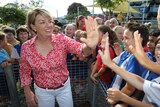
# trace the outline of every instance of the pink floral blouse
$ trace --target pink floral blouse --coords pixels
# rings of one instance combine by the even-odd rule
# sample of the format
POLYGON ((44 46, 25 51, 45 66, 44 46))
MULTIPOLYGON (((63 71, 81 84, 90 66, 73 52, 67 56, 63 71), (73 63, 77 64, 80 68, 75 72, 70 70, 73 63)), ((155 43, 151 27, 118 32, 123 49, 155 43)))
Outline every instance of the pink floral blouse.
POLYGON ((57 87, 61 85, 68 77, 69 73, 67 69, 67 65, 66 61, 67 53, 71 53, 80 55, 81 53, 82 55, 82 44, 75 41, 75 40, 68 38, 70 37, 65 36, 62 34, 56 34, 58 35, 53 35, 51 36, 51 40, 53 47, 53 48, 48 54, 46 58, 45 58, 40 54, 38 52, 35 47, 35 41, 36 37, 33 38, 29 40, 22 45, 21 52, 20 65, 20 69, 19 74, 20 72, 21 85, 22 87, 28 85, 30 85, 32 80, 31 76, 31 72, 33 69, 34 75, 34 81, 38 86, 43 87, 57 87))

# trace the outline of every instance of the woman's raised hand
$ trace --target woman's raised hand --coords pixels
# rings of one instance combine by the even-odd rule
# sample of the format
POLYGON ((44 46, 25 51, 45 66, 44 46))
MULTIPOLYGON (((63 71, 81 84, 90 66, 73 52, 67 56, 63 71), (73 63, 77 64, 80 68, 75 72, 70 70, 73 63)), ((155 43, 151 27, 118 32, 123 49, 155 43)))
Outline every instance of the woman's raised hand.
POLYGON ((85 19, 86 30, 87 34, 87 39, 83 38, 81 38, 81 41, 86 44, 86 45, 92 49, 95 49, 98 43, 99 39, 99 35, 97 29, 97 25, 98 27, 97 21, 90 16, 88 16, 87 19, 85 19))

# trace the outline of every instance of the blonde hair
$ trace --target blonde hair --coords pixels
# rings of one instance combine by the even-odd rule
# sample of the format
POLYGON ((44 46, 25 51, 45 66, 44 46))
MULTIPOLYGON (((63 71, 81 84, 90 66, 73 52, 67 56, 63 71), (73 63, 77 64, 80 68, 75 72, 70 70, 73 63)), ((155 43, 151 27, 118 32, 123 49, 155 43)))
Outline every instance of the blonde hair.
POLYGON ((47 16, 51 17, 50 13, 46 10, 45 9, 35 8, 35 9, 28 11, 26 19, 26 24, 29 30, 29 31, 33 31, 36 32, 31 28, 31 24, 35 25, 33 24, 35 24, 35 20, 37 15, 47 16))
POLYGON ((102 25, 103 19, 99 17, 96 17, 95 20, 97 21, 98 25, 102 25))
POLYGON ((65 31, 68 27, 72 27, 75 31, 75 26, 72 24, 67 24, 65 28, 65 31))
POLYGON ((0 39, 1 41, 5 40, 6 34, 0 31, 0 39))
POLYGON ((82 30, 76 30, 75 33, 75 35, 80 35, 80 34, 82 30))
POLYGON ((114 31, 116 32, 118 30, 116 29, 123 28, 122 26, 118 25, 114 27, 113 30, 114 31))
POLYGON ((81 31, 80 33, 80 37, 87 38, 87 32, 85 31, 81 31))

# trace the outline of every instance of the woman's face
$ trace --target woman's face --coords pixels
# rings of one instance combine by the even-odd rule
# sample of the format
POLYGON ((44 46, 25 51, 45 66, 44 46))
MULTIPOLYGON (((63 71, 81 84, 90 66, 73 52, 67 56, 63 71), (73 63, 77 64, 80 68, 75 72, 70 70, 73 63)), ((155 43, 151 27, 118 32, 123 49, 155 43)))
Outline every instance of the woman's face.
POLYGON ((40 14, 36 16, 35 20, 35 24, 33 24, 35 25, 31 24, 32 29, 37 32, 37 35, 40 36, 51 36, 53 32, 53 25, 52 20, 50 16, 40 15, 40 14))
POLYGON ((84 19, 80 19, 79 22, 79 26, 82 30, 84 26, 85 28, 85 19, 83 18, 84 19))

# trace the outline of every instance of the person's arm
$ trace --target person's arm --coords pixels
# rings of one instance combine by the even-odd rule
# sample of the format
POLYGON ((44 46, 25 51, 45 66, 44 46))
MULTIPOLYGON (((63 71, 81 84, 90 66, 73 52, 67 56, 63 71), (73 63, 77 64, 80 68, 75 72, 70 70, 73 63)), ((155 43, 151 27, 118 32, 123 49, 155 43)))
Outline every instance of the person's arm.
POLYGON ((94 77, 96 78, 102 75, 106 72, 106 68, 105 67, 101 67, 99 71, 96 73, 95 73, 94 77))
POLYGON ((82 52, 83 50, 84 55, 86 55, 92 52, 92 48, 88 46, 85 44, 83 46, 82 52))
POLYGON ((143 48, 141 44, 141 40, 142 41, 139 33, 138 32, 137 30, 136 32, 134 32, 135 47, 135 49, 133 46, 129 46, 130 50, 134 55, 140 64, 147 69, 154 72, 158 74, 160 74, 160 68, 159 70, 160 66, 160 65, 159 65, 154 62, 150 60, 143 50, 143 48))
POLYGON ((90 77, 94 84, 98 84, 98 81, 94 76, 97 71, 97 60, 93 66, 93 67, 91 71, 90 77))
POLYGON ((21 57, 19 63, 20 66, 19 73, 20 78, 21 82, 21 87, 25 88, 24 89, 24 92, 27 104, 29 107, 37 107, 35 96, 31 89, 30 90, 30 85, 32 81, 31 74, 32 69, 29 63, 26 58, 28 58, 28 55, 26 54, 27 52, 25 51, 28 51, 28 47, 27 49, 26 45, 22 45, 21 52, 21 57))
POLYGON ((134 99, 128 96, 117 89, 115 88, 111 88, 107 90, 108 97, 113 100, 117 101, 121 101, 126 103, 134 107, 155 107, 151 104, 147 104, 140 101, 134 99))
POLYGON ((30 85, 25 86, 23 87, 26 100, 26 102, 28 106, 29 107, 38 107, 35 95, 34 94, 31 90, 30 87, 30 85))
POLYGON ((135 87, 126 82, 125 86, 121 89, 121 92, 129 96, 131 96, 134 92, 136 89, 135 87))

